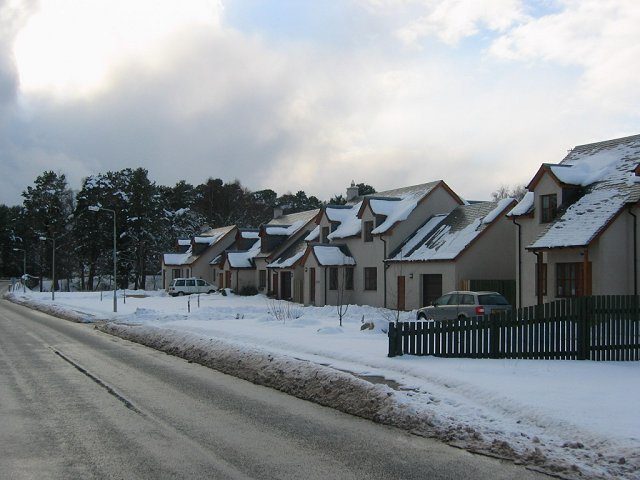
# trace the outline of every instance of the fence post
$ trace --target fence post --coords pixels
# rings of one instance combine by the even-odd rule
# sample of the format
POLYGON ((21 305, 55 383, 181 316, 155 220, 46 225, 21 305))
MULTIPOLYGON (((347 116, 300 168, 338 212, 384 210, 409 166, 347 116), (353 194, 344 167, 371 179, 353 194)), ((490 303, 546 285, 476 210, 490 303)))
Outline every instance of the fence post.
POLYGON ((396 332, 396 356, 402 356, 404 351, 403 347, 403 343, 404 335, 408 333, 406 330, 406 322, 398 322, 396 332))
POLYGON ((388 334, 389 346, 388 357, 396 357, 396 340, 397 332, 396 327, 394 322, 389 322, 388 334))
POLYGON ((577 324, 576 332, 577 336, 576 340, 577 354, 577 360, 584 360, 588 359, 587 322, 588 315, 587 310, 587 297, 579 297, 575 299, 577 309, 577 316, 576 320, 577 324))
POLYGON ((498 315, 494 313, 491 313, 490 318, 490 330, 489 353, 489 358, 495 359, 499 357, 499 340, 498 319, 498 315))

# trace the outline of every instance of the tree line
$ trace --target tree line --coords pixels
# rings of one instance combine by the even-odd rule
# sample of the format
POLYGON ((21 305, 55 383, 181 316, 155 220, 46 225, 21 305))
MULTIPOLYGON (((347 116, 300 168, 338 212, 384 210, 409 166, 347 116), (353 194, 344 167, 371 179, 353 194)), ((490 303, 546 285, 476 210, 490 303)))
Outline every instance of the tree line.
MULTIPOLYGON (((174 250, 176 237, 186 238, 213 228, 234 224, 240 227, 254 227, 271 220, 274 206, 282 206, 288 214, 321 207, 324 202, 301 191, 279 195, 271 189, 251 191, 238 181, 225 182, 218 178, 210 178, 200 185, 193 185, 181 180, 173 186, 159 185, 149 179, 147 169, 126 169, 98 174, 85 178, 79 191, 71 191, 64 174, 46 170, 22 193, 23 203, 18 206, 0 205, 0 276, 20 276, 23 269, 23 255, 26 250, 27 273, 40 279, 51 278, 53 238, 56 243, 56 279, 77 280, 79 289, 92 291, 98 278, 109 275, 113 270, 112 256, 113 244, 113 216, 115 211, 117 246, 117 271, 119 287, 145 288, 147 275, 159 273, 162 253, 174 250), (97 212, 88 207, 101 207, 97 212)), ((360 194, 376 193, 370 185, 358 184, 360 194)), ((345 203, 342 195, 335 195, 329 203, 345 203)))

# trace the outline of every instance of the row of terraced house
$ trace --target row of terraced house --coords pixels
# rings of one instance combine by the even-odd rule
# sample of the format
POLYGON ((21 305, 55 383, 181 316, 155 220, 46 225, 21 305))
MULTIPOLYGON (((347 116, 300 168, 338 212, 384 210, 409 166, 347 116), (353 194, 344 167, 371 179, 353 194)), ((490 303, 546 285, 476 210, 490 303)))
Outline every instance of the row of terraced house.
POLYGON ((271 221, 252 230, 230 226, 214 229, 191 238, 177 240, 177 252, 165 254, 162 262, 165 289, 174 277, 200 277, 222 288, 229 288, 237 292, 254 289, 268 295, 309 305, 362 304, 404 310, 416 309, 453 290, 502 289, 516 306, 526 306, 561 298, 597 294, 638 294, 637 244, 640 191, 640 135, 576 146, 558 163, 544 163, 534 175, 522 200, 504 199, 496 202, 464 200, 442 180, 361 196, 353 183, 347 188, 346 205, 326 205, 322 209, 289 214, 276 207, 271 221))

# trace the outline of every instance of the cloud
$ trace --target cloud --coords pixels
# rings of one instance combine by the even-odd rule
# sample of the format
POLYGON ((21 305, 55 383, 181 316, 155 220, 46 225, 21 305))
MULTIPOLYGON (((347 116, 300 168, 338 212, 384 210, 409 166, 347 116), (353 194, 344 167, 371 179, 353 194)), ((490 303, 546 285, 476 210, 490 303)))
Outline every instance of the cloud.
MULTIPOLYGON (((485 198, 500 184, 525 183, 541 162, 557 162, 571 145, 632 133, 638 115, 625 117, 575 92, 581 76, 551 68, 549 61, 525 56, 509 43, 513 58, 495 54, 457 56, 446 46, 443 55, 425 55, 387 41, 403 22, 397 17, 387 24, 363 18, 358 27, 371 35, 348 46, 278 39, 235 28, 222 17, 220 25, 187 24, 148 46, 143 53, 129 52, 110 64, 98 87, 87 94, 57 96, 55 90, 21 91, 0 134, 0 153, 5 170, 11 173, 0 178, 0 202, 17 203, 20 192, 44 169, 63 170, 77 189, 82 176, 106 170, 143 166, 162 184, 172 184, 183 178, 196 184, 211 176, 230 180, 236 177, 251 189, 272 188, 281 193, 302 189, 323 199, 343 191, 351 180, 368 183, 380 190, 442 178, 467 199, 485 198)), ((475 12, 471 23, 452 22, 449 39, 491 25, 500 30, 503 25, 475 12)), ((377 15, 377 8, 390 8, 390 0, 376 0, 379 5, 368 4, 362 15, 377 15)), ((420 8, 425 17, 425 4, 407 0, 408 9, 420 8)), ((498 35, 505 38, 520 28, 515 23, 498 35)), ((445 2, 448 11, 456 12, 456 2, 445 2)))
POLYGON ((415 44, 422 38, 426 36, 435 36, 448 45, 456 45, 463 39, 476 34, 483 28, 495 31, 501 32, 525 20, 524 8, 520 0, 446 0, 438 2, 426 2, 427 13, 398 31, 398 36, 407 44, 415 44))
POLYGON ((583 95, 607 107, 624 111, 637 110, 640 99, 640 94, 637 87, 637 80, 640 76, 640 65, 637 60, 640 56, 640 3, 634 0, 564 0, 560 11, 527 22, 512 29, 496 39, 489 52, 497 57, 510 60, 548 62, 581 68, 583 72, 580 90, 583 95))

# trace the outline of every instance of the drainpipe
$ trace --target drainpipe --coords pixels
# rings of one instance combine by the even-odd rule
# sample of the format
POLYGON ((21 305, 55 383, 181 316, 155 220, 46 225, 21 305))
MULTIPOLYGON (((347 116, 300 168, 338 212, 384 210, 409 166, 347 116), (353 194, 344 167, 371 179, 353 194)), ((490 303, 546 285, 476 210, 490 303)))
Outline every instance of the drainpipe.
POLYGON ((634 283, 634 295, 637 296, 638 294, 638 290, 637 257, 637 215, 632 212, 632 207, 629 207, 628 212, 633 218, 633 261, 634 283))
POLYGON ((383 306, 387 309, 387 276, 386 272, 389 265, 384 261, 387 256, 387 242, 381 234, 379 238, 380 238, 384 245, 383 262, 383 286, 384 302, 383 306))
POLYGON ((512 221, 517 227, 518 232, 517 237, 517 242, 518 250, 517 254, 518 262, 518 308, 522 308, 522 270, 521 247, 521 225, 516 221, 515 217, 512 217, 512 221))
POLYGON ((239 292, 239 269, 236 269, 236 294, 240 293, 239 292))
POLYGON ((543 275, 542 277, 543 270, 542 265, 543 267, 543 252, 542 251, 538 252, 534 252, 537 258, 537 266, 536 264, 537 272, 537 304, 542 305, 544 300, 543 291, 543 275))

